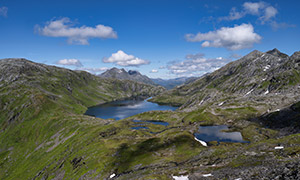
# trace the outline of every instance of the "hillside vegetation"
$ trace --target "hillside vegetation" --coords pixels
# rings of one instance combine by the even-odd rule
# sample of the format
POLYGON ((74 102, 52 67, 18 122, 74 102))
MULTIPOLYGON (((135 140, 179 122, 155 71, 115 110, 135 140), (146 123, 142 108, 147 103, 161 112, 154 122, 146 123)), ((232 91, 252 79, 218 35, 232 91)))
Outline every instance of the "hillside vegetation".
POLYGON ((8 59, 0 60, 0 179, 139 179, 173 179, 173 176, 187 176, 192 179, 300 179, 300 103, 299 96, 300 52, 289 57, 275 49, 266 53, 255 51, 237 61, 233 62, 214 72, 199 79, 166 92, 163 88, 132 81, 98 77, 82 71, 73 71, 61 68, 39 64, 23 59, 8 59), (110 101, 127 98, 156 96, 151 100, 159 103, 181 105, 178 111, 154 111, 142 113, 122 120, 102 119, 83 115, 87 107, 110 101), (228 125, 230 132, 235 131, 241 132, 243 139, 250 143, 208 142, 207 148, 193 138, 198 129, 199 125, 228 125), (168 122, 168 126, 147 123, 148 129, 136 130, 130 128, 138 125, 135 120, 168 122))

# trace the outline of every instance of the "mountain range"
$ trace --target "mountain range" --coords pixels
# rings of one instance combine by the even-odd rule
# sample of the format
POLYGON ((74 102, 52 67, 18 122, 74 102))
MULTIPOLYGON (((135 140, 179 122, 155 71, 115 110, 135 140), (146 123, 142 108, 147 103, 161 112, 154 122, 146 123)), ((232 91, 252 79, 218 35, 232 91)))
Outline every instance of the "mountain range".
POLYGON ((198 78, 194 77, 189 77, 191 78, 184 77, 172 79, 151 78, 150 78, 145 75, 142 75, 140 72, 133 70, 126 71, 124 68, 120 69, 113 67, 115 68, 112 68, 99 75, 101 77, 109 78, 122 79, 130 80, 144 83, 152 85, 159 85, 164 87, 167 89, 171 89, 179 85, 181 85, 187 82, 193 81, 194 80, 198 78))
POLYGON ((84 71, 75 71, 37 63, 24 59, 0 59, 0 179, 142 179, 174 179, 179 178, 192 179, 300 179, 300 98, 300 51, 289 56, 274 49, 266 52, 254 51, 236 61, 230 63, 214 72, 167 90, 163 87, 149 84, 135 80, 120 79, 127 76, 139 77, 144 76, 137 72, 113 69, 111 73, 104 73, 99 77, 84 71), (140 97, 145 98, 153 96, 149 101, 165 104, 180 106, 176 111, 152 111, 139 114, 117 121, 113 119, 102 119, 84 115, 88 107, 113 101, 140 97), (204 145, 194 138, 199 130, 199 126, 228 125, 227 133, 240 132, 244 143, 208 141, 204 145), (148 122, 165 122, 169 125, 148 124, 147 129, 131 129, 139 121, 148 122))
POLYGON ((128 73, 125 69, 111 68, 98 76, 108 78, 123 79, 130 80, 140 82, 147 84, 155 85, 155 84, 150 78, 146 76, 141 74, 140 72, 132 70, 129 70, 128 73))
POLYGON ((197 77, 178 77, 180 78, 169 79, 153 78, 151 79, 154 83, 164 87, 167 89, 171 89, 176 87, 177 86, 187 83, 189 83, 199 78, 197 77))
POLYGON ((154 101, 161 103, 171 103, 181 105, 181 109, 194 109, 210 103, 216 104, 225 103, 229 103, 235 100, 256 102, 268 102, 268 108, 272 110, 280 108, 295 101, 299 100, 300 80, 299 65, 300 53, 296 52, 291 56, 281 53, 276 49, 264 53, 256 50, 238 60, 228 64, 216 71, 194 81, 186 85, 175 88, 167 92, 152 99, 154 101), (282 102, 278 103, 281 98, 282 102))

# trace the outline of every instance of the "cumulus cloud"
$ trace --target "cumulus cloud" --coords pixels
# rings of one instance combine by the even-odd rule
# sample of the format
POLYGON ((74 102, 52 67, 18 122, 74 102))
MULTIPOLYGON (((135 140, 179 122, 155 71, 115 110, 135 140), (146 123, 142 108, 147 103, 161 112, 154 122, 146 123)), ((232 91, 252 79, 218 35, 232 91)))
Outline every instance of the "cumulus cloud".
POLYGON ((93 68, 87 67, 83 67, 85 68, 80 68, 77 70, 89 71, 87 72, 95 73, 102 72, 107 70, 111 68, 105 67, 93 68))
POLYGON ((199 33, 195 35, 193 34, 186 34, 185 37, 187 41, 192 42, 200 42, 205 41, 202 43, 202 47, 223 47, 230 50, 237 50, 252 47, 254 43, 259 43, 261 39, 261 36, 260 36, 254 32, 254 27, 250 24, 243 24, 241 25, 236 25, 233 27, 223 27, 220 29, 215 31, 211 31, 207 33, 199 33))
POLYGON ((271 18, 275 17, 278 12, 277 9, 273 8, 275 7, 270 6, 266 8, 263 16, 260 17, 261 22, 264 23, 271 20, 271 18))
POLYGON ((136 66, 145 65, 150 63, 149 61, 138 58, 132 55, 129 55, 124 52, 121 50, 120 50, 115 53, 113 53, 109 58, 105 57, 101 60, 105 63, 112 63, 116 64, 120 66, 136 66))
POLYGON ((70 19, 65 17, 60 19, 54 20, 47 22, 45 26, 41 28, 38 24, 36 27, 37 32, 41 35, 45 36, 54 37, 66 37, 69 44, 76 44, 87 45, 89 44, 88 40, 92 38, 99 38, 103 39, 110 38, 117 38, 117 33, 111 27, 102 25, 101 24, 97 25, 94 27, 83 26, 79 27, 73 27, 74 25, 70 20, 70 19))
POLYGON ((263 25, 265 22, 269 22, 272 21, 275 16, 277 15, 278 11, 277 9, 270 5, 262 1, 260 2, 246 2, 242 5, 242 9, 241 11, 237 11, 236 7, 234 7, 230 10, 229 15, 224 17, 220 17, 219 20, 227 20, 229 21, 236 20, 240 19, 249 14, 249 15, 258 16, 258 18, 261 22, 263 25))
POLYGON ((0 7, 0 16, 7 17, 8 9, 8 8, 4 6, 5 7, 0 7))
POLYGON ((81 62, 77 59, 64 59, 57 61, 56 64, 61 65, 68 65, 73 66, 82 67, 82 66, 81 62))
POLYGON ((254 15, 260 15, 260 11, 264 9, 266 6, 267 5, 263 2, 254 2, 256 3, 250 2, 245 2, 243 5, 243 7, 247 14, 248 13, 254 15))
POLYGON ((149 72, 152 73, 157 73, 159 71, 155 69, 153 69, 149 72))
POLYGON ((171 74, 175 74, 177 76, 197 76, 210 72, 214 71, 225 65, 232 60, 221 57, 213 58, 212 59, 208 59, 204 57, 204 54, 189 54, 184 61, 176 62, 174 61, 169 63, 168 67, 167 67, 171 74))

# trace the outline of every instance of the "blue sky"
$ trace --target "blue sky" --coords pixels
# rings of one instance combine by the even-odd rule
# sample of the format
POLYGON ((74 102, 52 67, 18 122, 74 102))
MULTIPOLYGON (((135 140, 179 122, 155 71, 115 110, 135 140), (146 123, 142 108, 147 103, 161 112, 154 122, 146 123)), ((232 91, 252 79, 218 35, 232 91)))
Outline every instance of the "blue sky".
POLYGON ((66 0, 62 1, 54 0, 0 0, 0 58, 22 57, 36 62, 60 66, 72 69, 79 69, 88 70, 93 73, 99 73, 108 68, 115 67, 129 69, 135 69, 151 77, 170 78, 185 76, 199 76, 205 73, 210 72, 241 56, 245 55, 255 49, 265 51, 276 48, 289 55, 300 50, 300 10, 299 12, 300 2, 292 0, 264 1, 220 0, 153 0, 149 1, 131 0, 66 0))

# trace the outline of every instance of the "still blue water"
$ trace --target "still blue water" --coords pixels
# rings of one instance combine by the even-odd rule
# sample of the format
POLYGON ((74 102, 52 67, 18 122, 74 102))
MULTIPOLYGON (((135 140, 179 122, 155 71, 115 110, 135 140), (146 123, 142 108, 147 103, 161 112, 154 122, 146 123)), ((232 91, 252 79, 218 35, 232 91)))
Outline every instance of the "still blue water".
POLYGON ((88 109, 84 115, 88 115, 98 117, 104 119, 112 118, 118 120, 126 118, 140 113, 149 111, 158 110, 170 110, 174 111, 179 107, 175 107, 166 105, 159 105, 155 103, 149 102, 146 100, 123 100, 121 101, 116 101, 88 108, 88 109))
POLYGON ((135 130, 146 129, 150 129, 148 127, 140 126, 136 127, 131 127, 131 129, 137 129, 135 130))
POLYGON ((240 132, 222 132, 222 130, 228 130, 228 127, 225 125, 220 125, 218 126, 200 126, 198 131, 199 132, 194 134, 197 139, 207 142, 211 141, 224 142, 238 142, 247 143, 250 141, 244 141, 242 136, 240 132))

